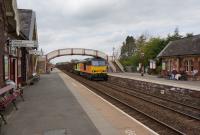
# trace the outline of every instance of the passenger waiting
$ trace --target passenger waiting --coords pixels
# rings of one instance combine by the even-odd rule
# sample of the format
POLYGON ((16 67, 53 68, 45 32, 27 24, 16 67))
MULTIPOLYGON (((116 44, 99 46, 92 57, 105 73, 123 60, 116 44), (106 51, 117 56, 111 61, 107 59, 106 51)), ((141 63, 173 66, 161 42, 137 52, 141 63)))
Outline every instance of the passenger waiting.
POLYGON ((177 79, 175 77, 178 72, 174 69, 172 70, 174 71, 172 71, 170 79, 173 80, 177 79))

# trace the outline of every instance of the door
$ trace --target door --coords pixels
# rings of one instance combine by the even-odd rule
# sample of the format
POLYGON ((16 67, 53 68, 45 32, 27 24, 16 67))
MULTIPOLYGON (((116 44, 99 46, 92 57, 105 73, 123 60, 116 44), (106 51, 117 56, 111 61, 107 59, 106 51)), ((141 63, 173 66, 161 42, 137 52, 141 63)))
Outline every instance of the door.
POLYGON ((16 81, 15 80, 15 62, 13 58, 11 58, 10 61, 10 80, 16 81))
POLYGON ((16 84, 17 82, 17 60, 15 58, 11 58, 10 61, 10 80, 13 80, 16 84))

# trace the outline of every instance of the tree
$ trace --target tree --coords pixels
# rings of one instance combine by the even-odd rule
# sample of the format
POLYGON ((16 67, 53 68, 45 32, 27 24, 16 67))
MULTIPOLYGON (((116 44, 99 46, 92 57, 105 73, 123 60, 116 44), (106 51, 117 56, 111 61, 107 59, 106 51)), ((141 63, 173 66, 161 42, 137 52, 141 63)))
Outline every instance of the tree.
POLYGON ((186 33, 186 37, 188 38, 189 37, 193 37, 194 36, 193 33, 186 33))
MULTIPOLYGON (((135 69, 141 61, 141 53, 144 53, 144 64, 145 66, 149 65, 149 60, 151 59, 155 59, 157 56, 164 48, 170 41, 178 40, 184 37, 180 34, 179 35, 179 30, 177 27, 172 35, 168 34, 167 38, 153 37, 148 38, 143 34, 136 39, 130 36, 127 37, 121 48, 121 57, 120 62, 125 66, 130 66, 134 68, 135 69)), ((193 36, 193 33, 188 33, 187 32, 186 37, 190 37, 193 36)), ((159 64, 157 66, 161 67, 161 62, 159 62, 159 64)))
POLYGON ((182 37, 183 39, 183 36, 179 34, 179 29, 176 27, 174 31, 173 35, 168 34, 167 40, 166 41, 168 42, 181 39, 182 37))
POLYGON ((145 66, 149 65, 149 60, 151 59, 155 59, 160 52, 167 44, 166 39, 158 37, 151 37, 151 38, 147 40, 147 38, 143 35, 142 35, 136 40, 137 50, 133 54, 125 59, 121 59, 121 61, 122 65, 127 66, 132 66, 136 71, 136 68, 139 64, 141 61, 141 53, 144 53, 144 64, 145 66))
POLYGON ((127 37, 121 48, 121 58, 124 59, 133 55, 134 51, 135 53, 136 45, 135 40, 133 36, 127 36, 127 37))
POLYGON ((126 40, 127 50, 128 48, 127 53, 128 51, 128 57, 132 56, 136 48, 136 45, 135 40, 131 35, 130 37, 128 36, 126 40))
POLYGON ((125 42, 122 43, 121 52, 121 56, 120 54, 121 59, 125 59, 127 57, 127 53, 126 44, 125 42))
POLYGON ((140 35, 136 42, 137 50, 139 50, 145 45, 147 38, 143 33, 141 36, 140 35))
POLYGON ((163 49, 166 45, 165 39, 163 39, 159 37, 153 37, 155 38, 150 38, 148 42, 147 41, 145 46, 143 46, 142 50, 144 54, 144 63, 146 66, 149 65, 149 60, 154 59, 157 57, 157 56, 163 49))

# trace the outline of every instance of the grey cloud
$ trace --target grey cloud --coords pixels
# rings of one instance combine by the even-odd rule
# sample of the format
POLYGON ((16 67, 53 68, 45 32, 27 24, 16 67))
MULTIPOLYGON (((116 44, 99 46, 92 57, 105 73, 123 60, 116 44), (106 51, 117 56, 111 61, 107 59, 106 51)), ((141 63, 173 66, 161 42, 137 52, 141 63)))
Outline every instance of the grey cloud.
POLYGON ((41 47, 45 49, 47 52, 57 48, 64 48, 74 46, 78 47, 95 48, 101 49, 104 51, 111 53, 112 47, 121 44, 126 36, 131 34, 136 36, 146 31, 154 35, 165 35, 173 30, 177 26, 184 32, 190 32, 199 33, 200 15, 199 17, 200 9, 199 10, 200 0, 128 0, 55 0, 50 0, 46 1, 36 0, 18 0, 18 4, 20 8, 31 8, 37 12, 38 29, 41 47))

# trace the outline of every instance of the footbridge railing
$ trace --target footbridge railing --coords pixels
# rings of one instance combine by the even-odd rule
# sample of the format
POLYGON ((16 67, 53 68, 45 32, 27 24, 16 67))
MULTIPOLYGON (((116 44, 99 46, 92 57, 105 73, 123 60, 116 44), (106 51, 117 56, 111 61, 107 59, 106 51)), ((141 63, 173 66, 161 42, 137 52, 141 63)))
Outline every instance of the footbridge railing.
POLYGON ((92 56, 102 58, 108 61, 109 59, 108 55, 103 52, 96 50, 89 49, 77 48, 68 48, 66 49, 62 49, 56 50, 51 52, 46 55, 48 61, 49 61, 57 57, 69 55, 81 55, 92 56))

